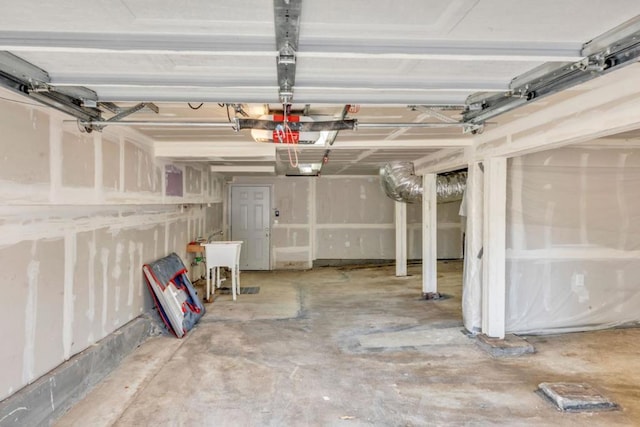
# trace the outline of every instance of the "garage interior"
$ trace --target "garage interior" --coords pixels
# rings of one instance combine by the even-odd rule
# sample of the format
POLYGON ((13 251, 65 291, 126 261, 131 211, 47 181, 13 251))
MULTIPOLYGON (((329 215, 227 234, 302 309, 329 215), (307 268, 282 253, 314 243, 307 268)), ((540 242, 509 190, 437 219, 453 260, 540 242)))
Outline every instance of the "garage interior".
POLYGON ((637 383, 638 272, 640 149, 640 4, 630 0, 509 1, 505 0, 304 2, 300 0, 183 3, 134 0, 87 2, 54 0, 45 4, 5 4, 0 19, 0 150, 0 263, 3 273, 0 425, 190 425, 401 425, 500 424, 637 425, 640 417, 637 383), (175 252, 186 262, 194 279, 200 274, 186 245, 196 239, 243 240, 241 286, 261 288, 258 294, 217 295, 198 326, 181 340, 161 334, 141 266, 175 252), (561 412, 535 391, 541 383, 590 383, 617 403, 610 411, 561 412), (401 164, 409 169, 385 195, 382 168, 401 164), (465 177, 464 194, 447 199, 452 187, 442 183, 465 177), (235 194, 261 194, 244 214, 235 194), (535 352, 506 358, 491 351, 528 347, 535 352), (248 222, 262 225, 253 231, 241 225, 248 222))

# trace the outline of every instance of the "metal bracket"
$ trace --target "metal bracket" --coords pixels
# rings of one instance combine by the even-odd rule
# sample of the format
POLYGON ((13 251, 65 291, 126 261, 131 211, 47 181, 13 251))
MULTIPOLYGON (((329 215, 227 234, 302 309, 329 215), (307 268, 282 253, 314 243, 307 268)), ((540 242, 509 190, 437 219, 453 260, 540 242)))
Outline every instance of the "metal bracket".
POLYGON ((146 108, 157 114, 159 113, 159 108, 153 103, 147 103, 143 102, 129 108, 125 109, 118 107, 114 104, 109 103, 109 106, 105 108, 115 111, 119 111, 118 113, 100 124, 93 123, 92 121, 86 121, 78 120, 80 126, 86 131, 90 133, 94 130, 98 131, 102 131, 107 125, 119 122, 124 118, 141 110, 146 108))
POLYGON ((466 123, 481 124, 490 118, 519 107, 539 98, 553 94, 587 81, 639 60, 640 56, 640 15, 583 45, 581 52, 583 59, 573 63, 546 63, 532 70, 513 79, 507 92, 498 94, 490 93, 479 93, 471 95, 466 102, 467 107, 462 119, 466 123))
MULTIPOLYGON (((484 129, 484 124, 468 123, 457 120, 444 114, 435 108, 427 105, 410 105, 407 107, 413 111, 421 111, 436 119, 440 120, 442 124, 434 123, 432 124, 424 123, 425 127, 431 126, 436 128, 438 124, 442 127, 452 126, 450 127, 458 126, 462 127, 463 134, 476 134, 481 133, 484 129)), ((476 109, 480 109, 482 105, 474 104, 476 109)), ((416 123, 416 125, 420 125, 420 123, 416 123)))
POLYGON ((430 106, 424 105, 411 105, 407 107, 414 111, 421 111, 427 114, 431 117, 435 118, 445 123, 460 123, 455 119, 446 115, 430 106))
POLYGON ((470 123, 465 125, 463 128, 463 134, 474 134, 472 135, 481 134, 484 130, 484 124, 474 124, 470 123))
POLYGON ((119 114, 122 110, 122 109, 114 103, 110 102, 100 102, 99 101, 98 106, 105 109, 114 114, 119 114))
POLYGON ((296 64, 296 53, 298 49, 300 18, 302 0, 274 0, 274 13, 276 44, 278 54, 276 62, 277 66, 277 74, 279 90, 279 96, 281 103, 288 104, 292 102, 293 98, 293 88, 295 84, 296 64))
POLYGON ((83 99, 97 99, 95 92, 83 87, 57 87, 51 84, 51 80, 47 72, 36 66, 6 51, 0 51, 0 85, 13 91, 30 97, 46 105, 82 120, 92 120, 101 119, 101 114, 98 109, 84 106, 83 99))
MULTIPOLYGON (((308 132, 330 131, 349 130, 354 130, 357 122, 355 119, 346 119, 342 120, 327 121, 289 122, 287 124, 291 131, 308 132)), ((281 121, 237 118, 235 120, 237 130, 247 129, 276 130, 277 126, 283 125, 281 121)))
POLYGON ((279 52, 278 59, 278 64, 296 64, 296 52, 290 44, 288 40, 287 40, 282 48, 279 52))

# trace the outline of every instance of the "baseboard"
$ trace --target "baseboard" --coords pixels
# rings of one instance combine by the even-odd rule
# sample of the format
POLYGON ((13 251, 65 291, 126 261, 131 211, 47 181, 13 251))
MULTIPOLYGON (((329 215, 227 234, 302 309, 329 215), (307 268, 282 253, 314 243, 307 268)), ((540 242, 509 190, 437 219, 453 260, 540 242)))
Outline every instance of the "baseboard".
MULTIPOLYGON (((313 261, 313 267, 339 267, 351 265, 395 265, 395 259, 317 259, 313 261)), ((414 264, 421 263, 421 260, 409 260, 407 264, 414 264)))
POLYGON ((141 316, 128 323, 116 331, 57 367, 31 384, 23 388, 0 403, 0 427, 17 426, 33 426, 50 425, 80 400, 98 383, 120 364, 121 360, 150 336, 158 332, 157 326, 150 316, 141 316))

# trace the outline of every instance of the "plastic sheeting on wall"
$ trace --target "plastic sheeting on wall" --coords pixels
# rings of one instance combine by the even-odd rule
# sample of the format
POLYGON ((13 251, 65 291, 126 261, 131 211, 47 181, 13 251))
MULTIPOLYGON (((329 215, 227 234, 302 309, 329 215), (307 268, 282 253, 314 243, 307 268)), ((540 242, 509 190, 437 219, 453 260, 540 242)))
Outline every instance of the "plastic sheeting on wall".
POLYGON ((599 329, 640 321, 640 196, 640 150, 589 146, 566 148, 510 159, 507 179, 506 330, 512 333, 551 333, 599 329))
POLYGON ((463 254, 462 248, 463 244, 463 224, 461 216, 459 215, 461 200, 450 202, 437 204, 437 259, 463 259, 463 254))
POLYGON ((482 281, 482 245, 483 219, 482 215, 483 199, 483 181, 484 175, 482 169, 476 164, 469 166, 467 183, 460 209, 460 215, 466 218, 465 248, 463 278, 462 303, 463 322, 466 329, 474 333, 480 331, 482 319, 481 315, 482 281))
MULTIPOLYGON (((450 202, 437 204, 437 259, 463 259, 463 244, 464 224, 463 217, 460 216, 460 210, 461 200, 450 202)), ((422 204, 407 204, 407 216, 408 250, 407 254, 409 259, 422 259, 422 204)))

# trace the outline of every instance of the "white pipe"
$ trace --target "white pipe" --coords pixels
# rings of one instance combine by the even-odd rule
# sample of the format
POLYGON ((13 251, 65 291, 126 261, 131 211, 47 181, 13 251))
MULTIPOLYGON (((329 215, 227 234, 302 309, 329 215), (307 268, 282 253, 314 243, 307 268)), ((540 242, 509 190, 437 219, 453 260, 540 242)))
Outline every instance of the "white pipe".
POLYGON ((466 123, 457 122, 453 123, 357 123, 357 128, 440 128, 461 127, 465 127, 470 125, 466 123))

